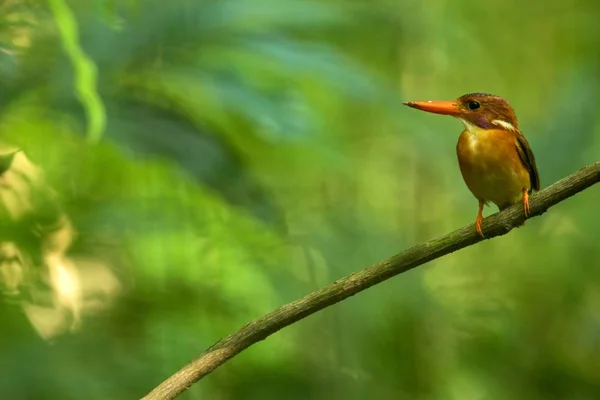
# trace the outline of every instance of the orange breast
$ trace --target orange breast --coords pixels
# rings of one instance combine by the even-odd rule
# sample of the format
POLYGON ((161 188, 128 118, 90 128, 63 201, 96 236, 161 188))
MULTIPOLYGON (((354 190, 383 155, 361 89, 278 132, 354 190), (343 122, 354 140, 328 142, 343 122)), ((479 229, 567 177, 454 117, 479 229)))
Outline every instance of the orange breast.
POLYGON ((486 129, 478 129, 474 131, 465 130, 459 138, 457 146, 457 154, 460 168, 464 181, 475 197, 486 202, 492 202, 502 209, 520 200, 522 196, 523 189, 530 189, 530 181, 529 174, 518 155, 515 133, 504 130, 486 129))

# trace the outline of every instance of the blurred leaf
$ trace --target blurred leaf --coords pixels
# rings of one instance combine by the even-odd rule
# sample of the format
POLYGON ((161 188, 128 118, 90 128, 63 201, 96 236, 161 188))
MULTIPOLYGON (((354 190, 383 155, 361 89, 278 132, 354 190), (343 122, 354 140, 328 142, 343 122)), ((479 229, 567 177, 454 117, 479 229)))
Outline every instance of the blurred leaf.
POLYGON ((87 135, 89 140, 94 143, 100 140, 104 130, 106 122, 106 117, 103 104, 96 90, 97 68, 93 61, 89 59, 80 46, 78 25, 75 17, 65 0, 50 0, 50 5, 60 34, 64 49, 68 56, 74 71, 74 85, 78 98, 81 102, 86 113, 87 123, 87 135))

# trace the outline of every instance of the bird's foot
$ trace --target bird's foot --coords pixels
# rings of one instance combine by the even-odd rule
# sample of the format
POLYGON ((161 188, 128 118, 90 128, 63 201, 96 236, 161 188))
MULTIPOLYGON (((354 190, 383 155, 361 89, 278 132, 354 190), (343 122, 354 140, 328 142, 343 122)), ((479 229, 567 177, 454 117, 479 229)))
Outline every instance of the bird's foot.
POLYGON ((479 235, 483 238, 485 238, 485 237, 482 231, 482 225, 483 217, 478 216, 476 220, 476 230, 479 235))
POLYGON ((529 195, 527 189, 523 189, 523 205, 524 209, 525 217, 528 217, 530 213, 529 195))
POLYGON ((482 201, 480 201, 479 204, 479 208, 475 223, 477 232, 482 238, 486 238, 485 237, 482 231, 483 213, 483 205, 484 205, 482 201))

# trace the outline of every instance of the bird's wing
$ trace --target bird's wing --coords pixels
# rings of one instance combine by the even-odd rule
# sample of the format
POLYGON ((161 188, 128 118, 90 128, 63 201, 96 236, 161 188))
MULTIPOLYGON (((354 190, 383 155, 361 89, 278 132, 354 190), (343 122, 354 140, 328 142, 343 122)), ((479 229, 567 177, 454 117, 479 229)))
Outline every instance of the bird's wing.
POLYGON ((524 165, 527 169, 530 177, 531 189, 536 191, 540 190, 540 182, 539 175, 536 164, 535 157, 527 140, 523 134, 517 132, 516 139, 516 145, 519 156, 524 165))

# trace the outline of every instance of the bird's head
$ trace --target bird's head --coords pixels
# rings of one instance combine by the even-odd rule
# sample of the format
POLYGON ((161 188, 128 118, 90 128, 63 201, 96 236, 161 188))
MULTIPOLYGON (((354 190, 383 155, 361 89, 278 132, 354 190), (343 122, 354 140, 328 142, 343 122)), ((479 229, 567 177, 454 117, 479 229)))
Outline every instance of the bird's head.
POLYGON ((417 109, 433 113, 452 116, 461 120, 469 131, 474 131, 478 129, 500 129, 512 131, 518 130, 518 122, 514 111, 507 101, 500 97, 495 95, 480 93, 466 94, 453 101, 420 101, 408 102, 402 103, 408 106, 417 109))

